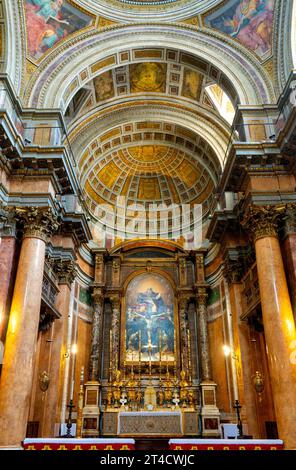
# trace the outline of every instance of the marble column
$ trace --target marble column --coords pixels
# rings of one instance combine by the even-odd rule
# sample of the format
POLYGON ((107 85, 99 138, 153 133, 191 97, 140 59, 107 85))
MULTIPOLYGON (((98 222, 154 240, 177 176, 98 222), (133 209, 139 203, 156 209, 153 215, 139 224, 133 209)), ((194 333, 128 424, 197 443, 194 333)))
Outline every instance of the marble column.
POLYGON ((259 424, 257 417, 255 392, 253 384, 253 378, 255 371, 252 370, 252 352, 250 348, 249 328, 248 324, 240 321, 242 313, 242 284, 241 280, 243 272, 243 267, 241 262, 237 260, 231 260, 228 258, 224 264, 224 273, 228 286, 231 310, 234 341, 234 352, 237 360, 236 371, 240 369, 240 374, 237 374, 239 397, 240 404, 243 406, 242 411, 242 419, 243 417, 245 408, 246 421, 248 426, 248 434, 253 436, 253 438, 260 438, 259 424))
POLYGON ((284 233, 284 239, 282 245, 282 250, 284 262, 287 278, 291 299, 292 306, 294 314, 294 318, 296 322, 296 204, 290 204, 287 208, 285 220, 284 233))
POLYGON ((103 344, 103 326, 104 304, 104 289, 101 287, 94 287, 93 294, 92 293, 93 301, 93 307, 94 311, 93 313, 92 334, 90 366, 90 380, 98 382, 100 381, 101 369, 102 350, 103 344))
POLYGON ((60 422, 60 412, 64 379, 64 354, 66 349, 67 337, 68 316, 70 303, 71 286, 75 279, 77 273, 76 268, 76 264, 73 260, 67 259, 54 259, 52 263, 54 271, 58 277, 59 281, 59 292, 56 301, 56 307, 61 315, 60 319, 55 320, 53 326, 50 363, 49 373, 50 379, 49 387, 45 395, 43 420, 41 430, 41 435, 45 437, 55 437, 55 424, 60 422))
POLYGON ((296 365, 292 359, 293 345, 295 345, 296 335, 295 324, 288 289, 277 231, 279 218, 284 214, 285 206, 252 206, 247 209, 242 222, 244 228, 252 234, 255 246, 263 320, 267 349, 272 390, 279 435, 284 441, 287 449, 296 449, 296 434, 295 430, 296 416, 296 365))
POLYGON ((212 380, 211 361, 210 354, 208 333, 207 318, 207 298, 208 296, 205 287, 197 287, 196 297, 197 303, 198 337, 200 352, 201 376, 203 382, 212 380))
POLYGON ((115 294, 110 297, 112 308, 112 324, 111 328, 112 334, 112 347, 111 351, 110 360, 112 362, 113 368, 118 366, 119 362, 120 340, 119 335, 120 337, 120 299, 119 294, 115 294))
POLYGON ((188 298, 180 296, 178 301, 179 305, 179 311, 180 333, 180 340, 181 368, 187 372, 189 366, 188 355, 188 340, 187 342, 188 337, 187 332, 188 330, 186 317, 187 313, 188 302, 188 298))
POLYGON ((17 215, 24 228, 24 236, 21 249, 16 278, 6 339, 4 361, 0 386, 0 446, 19 446, 26 434, 26 429, 29 410, 29 402, 32 386, 34 358, 38 330, 45 255, 45 246, 53 230, 57 229, 58 225, 55 217, 50 210, 30 207, 17 210, 17 215))
POLYGON ((202 437, 219 437, 220 419, 220 413, 217 406, 216 393, 216 388, 217 386, 212 377, 212 372, 209 340, 207 318, 207 300, 208 296, 206 287, 197 285, 196 288, 197 313, 198 335, 199 350, 201 369, 201 380, 200 384, 201 394, 201 411, 202 433, 202 437))
POLYGON ((10 303, 13 290, 15 271, 16 255, 16 251, 15 220, 15 215, 13 210, 8 210, 0 201, 0 271, 1 275, 0 292, 0 341, 4 342, 5 338, 9 314, 10 303))

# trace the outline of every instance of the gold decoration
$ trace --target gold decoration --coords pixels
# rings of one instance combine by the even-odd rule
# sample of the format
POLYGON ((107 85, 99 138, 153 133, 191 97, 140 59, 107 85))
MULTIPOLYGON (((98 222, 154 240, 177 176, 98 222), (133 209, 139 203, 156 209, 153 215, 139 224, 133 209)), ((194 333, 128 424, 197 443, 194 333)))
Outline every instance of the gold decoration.
POLYGON ((164 93, 166 86, 166 64, 146 62, 142 63, 130 65, 131 87, 131 93, 144 92, 160 92, 164 93))
POLYGON ((48 389, 50 381, 50 377, 48 373, 46 371, 42 371, 44 372, 39 376, 39 386, 41 391, 46 392, 48 389))
POLYGON ((118 24, 119 23, 113 20, 108 19, 104 17, 100 16, 99 19, 98 24, 98 28, 99 30, 103 28, 105 28, 109 26, 113 26, 118 24))

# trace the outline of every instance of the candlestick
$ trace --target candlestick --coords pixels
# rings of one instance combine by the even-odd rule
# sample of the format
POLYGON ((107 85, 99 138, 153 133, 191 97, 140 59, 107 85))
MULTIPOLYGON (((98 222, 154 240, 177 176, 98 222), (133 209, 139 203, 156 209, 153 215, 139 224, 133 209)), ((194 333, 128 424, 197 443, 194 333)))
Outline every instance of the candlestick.
POLYGON ((191 341, 190 332, 188 329, 187 333, 188 339, 188 374, 189 382, 191 385, 192 381, 192 371, 191 354, 191 341))
POLYGON ((159 365, 159 378, 161 382, 161 378, 162 362, 162 334, 160 330, 159 335, 159 360, 160 358, 159 365))
POLYGON ((112 351, 112 330, 110 330, 109 335, 109 378, 110 384, 112 381, 112 372, 113 368, 112 351))

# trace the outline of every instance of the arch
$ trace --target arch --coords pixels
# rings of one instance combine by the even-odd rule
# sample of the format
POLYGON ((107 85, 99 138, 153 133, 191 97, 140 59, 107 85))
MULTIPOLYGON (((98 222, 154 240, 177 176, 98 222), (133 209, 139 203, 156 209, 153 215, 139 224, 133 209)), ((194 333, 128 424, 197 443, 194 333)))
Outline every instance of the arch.
MULTIPOLYGON (((224 38, 223 44, 216 33, 197 31, 188 28, 165 25, 156 25, 150 26, 148 31, 140 25, 113 27, 102 35, 90 33, 79 40, 69 40, 63 47, 57 47, 41 64, 37 75, 32 78, 31 87, 26 98, 28 106, 36 106, 42 108, 64 108, 63 97, 67 88, 76 76, 77 81, 80 73, 91 65, 112 55, 132 49, 136 41, 139 48, 156 47, 168 47, 192 54, 197 57, 210 63, 224 74, 233 85, 237 92, 241 104, 258 104, 274 102, 274 92, 270 78, 253 53, 247 51, 238 44, 233 45, 230 40, 224 38)), ((100 71, 108 70, 108 65, 100 71)))
POLYGON ((88 6, 105 17, 115 21, 134 21, 141 22, 154 20, 155 21, 176 21, 200 14, 218 5, 221 0, 181 0, 177 1, 173 0, 168 0, 165 2, 155 2, 154 6, 149 5, 147 1, 148 8, 141 6, 136 7, 136 1, 130 0, 124 0, 120 6, 120 1, 100 0, 79 0, 83 7, 88 6), (132 5, 132 9, 127 9, 128 4, 132 5))
MULTIPOLYGON (((172 252, 180 251, 184 253, 185 251, 183 247, 179 243, 171 241, 165 240, 161 241, 157 239, 155 240, 150 239, 146 240, 141 240, 141 247, 150 248, 157 250, 158 249, 163 249, 172 252)), ((120 252, 126 252, 131 251, 139 247, 139 242, 136 240, 130 240, 121 243, 113 247, 110 251, 110 255, 114 255, 120 252)))
POLYGON ((3 50, 4 57, 2 58, 1 71, 9 77, 11 83, 14 87, 16 93, 19 94, 22 84, 22 77, 24 62, 25 59, 21 52, 26 50, 24 46, 25 43, 22 10, 17 0, 0 0, 0 7, 2 7, 4 25, 4 52, 3 50))
POLYGON ((199 135, 206 140, 216 154, 222 168, 223 168, 226 149, 229 141, 229 133, 230 127, 219 118, 214 119, 210 112, 203 115, 199 113, 195 113, 190 109, 180 109, 164 105, 150 104, 149 107, 142 104, 137 105, 128 103, 121 109, 109 110, 104 110, 102 115, 98 115, 89 120, 80 128, 77 126, 72 134, 70 133, 69 137, 73 153, 77 155, 83 153, 91 142, 99 135, 104 133, 107 129, 111 129, 119 125, 134 121, 157 119, 163 122, 168 121, 186 128, 199 135))

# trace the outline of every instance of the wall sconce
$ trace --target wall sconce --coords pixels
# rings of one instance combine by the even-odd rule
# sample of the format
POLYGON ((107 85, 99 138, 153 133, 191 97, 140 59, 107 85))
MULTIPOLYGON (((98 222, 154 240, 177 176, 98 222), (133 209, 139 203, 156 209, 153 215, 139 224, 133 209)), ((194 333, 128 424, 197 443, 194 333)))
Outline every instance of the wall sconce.
POLYGON ((49 374, 45 371, 39 376, 39 386, 41 391, 45 392, 47 391, 49 386, 50 380, 49 374))
POLYGON ((77 344, 73 344, 71 348, 71 353, 73 354, 77 354, 77 349, 78 351, 77 344))
POLYGON ((238 357, 231 348, 227 345, 223 345, 223 350, 225 357, 227 357, 231 356, 232 358, 233 359, 238 361, 239 359, 238 357))

